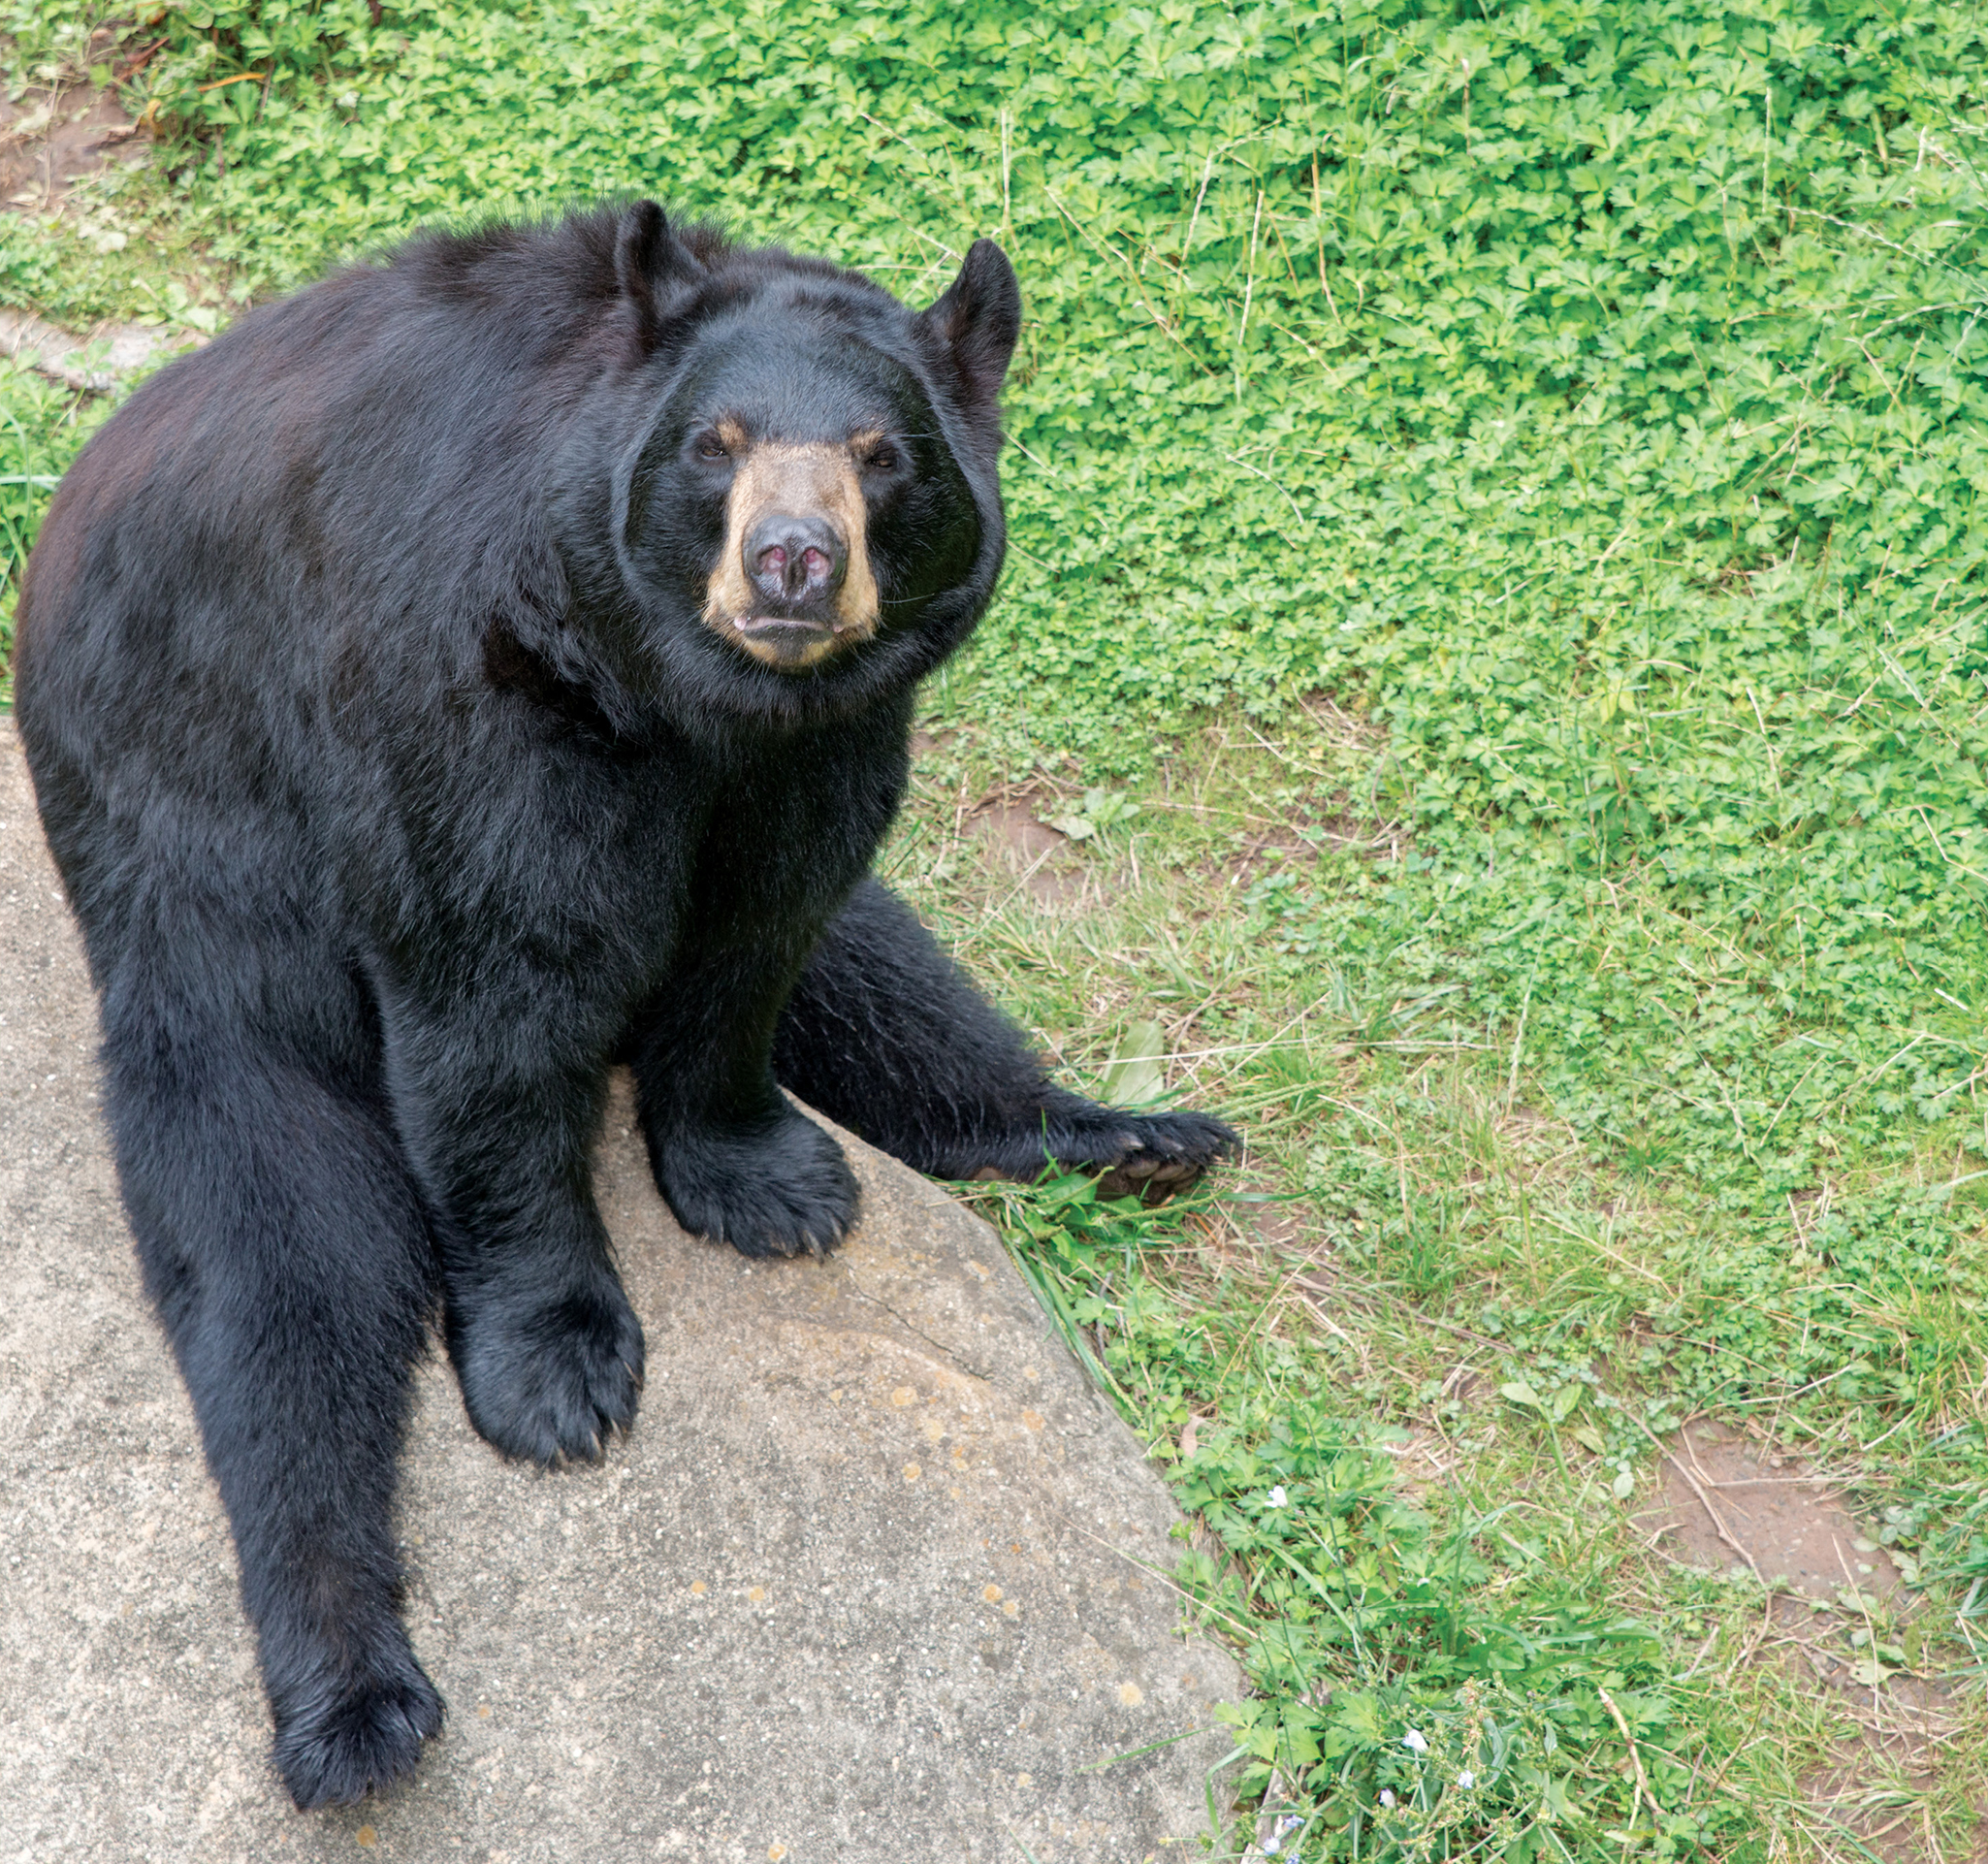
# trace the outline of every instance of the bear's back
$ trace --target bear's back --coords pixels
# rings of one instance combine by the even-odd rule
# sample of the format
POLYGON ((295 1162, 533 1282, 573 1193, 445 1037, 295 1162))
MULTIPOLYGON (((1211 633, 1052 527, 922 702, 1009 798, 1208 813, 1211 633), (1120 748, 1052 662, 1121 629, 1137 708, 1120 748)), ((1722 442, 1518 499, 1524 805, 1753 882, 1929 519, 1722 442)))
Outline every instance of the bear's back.
POLYGON ((381 267, 353 267, 288 300, 250 312, 208 347, 169 366, 141 387, 84 448, 53 499, 28 568, 17 616, 16 689, 20 725, 37 768, 54 758, 102 772, 128 755, 169 753, 175 735, 156 726, 162 709, 199 731, 203 771, 213 772, 217 740, 237 735, 251 761, 279 747, 312 698, 464 649, 450 629, 514 581, 518 559, 543 559, 542 498, 561 437, 593 383, 622 358, 609 220, 589 215, 554 227, 422 238, 381 267))
POLYGON ((586 217, 558 227, 418 240, 387 266, 351 268, 290 299, 250 312, 205 349, 168 366, 140 388, 82 450, 53 499, 28 568, 16 620, 16 713, 48 828, 86 926, 107 935, 143 889, 190 862, 203 882, 244 897, 279 872, 287 886, 319 862, 324 821, 352 771, 336 741, 335 713, 436 712, 477 668, 483 617, 530 572, 547 575, 542 501, 565 426, 626 347, 616 318, 611 224, 586 217))
MULTIPOLYGON (((141 388, 80 453, 48 513, 23 593, 20 624, 26 683, 54 638, 119 595, 155 613, 158 600, 243 588, 280 602, 291 580, 328 584, 321 594, 349 603, 405 559, 433 577, 472 535, 488 551, 490 505, 544 475, 547 450, 590 384, 625 347, 617 321, 610 232, 588 218, 552 228, 419 239, 382 267, 353 267, 288 300, 250 312, 206 349, 169 366, 141 388)), ((135 638, 119 645, 145 657, 135 638)))

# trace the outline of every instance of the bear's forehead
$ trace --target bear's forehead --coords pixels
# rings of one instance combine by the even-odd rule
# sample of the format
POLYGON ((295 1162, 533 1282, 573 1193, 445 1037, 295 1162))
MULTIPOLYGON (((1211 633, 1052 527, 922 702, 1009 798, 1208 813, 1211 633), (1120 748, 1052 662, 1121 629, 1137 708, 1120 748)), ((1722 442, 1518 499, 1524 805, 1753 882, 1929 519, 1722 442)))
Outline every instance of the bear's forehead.
POLYGON ((683 411, 687 418, 735 422, 755 437, 778 433, 807 433, 843 438, 864 430, 880 432, 924 416, 926 399, 912 364, 875 341, 877 335, 814 317, 795 321, 752 315, 725 319, 702 330, 687 369, 680 377, 683 411))

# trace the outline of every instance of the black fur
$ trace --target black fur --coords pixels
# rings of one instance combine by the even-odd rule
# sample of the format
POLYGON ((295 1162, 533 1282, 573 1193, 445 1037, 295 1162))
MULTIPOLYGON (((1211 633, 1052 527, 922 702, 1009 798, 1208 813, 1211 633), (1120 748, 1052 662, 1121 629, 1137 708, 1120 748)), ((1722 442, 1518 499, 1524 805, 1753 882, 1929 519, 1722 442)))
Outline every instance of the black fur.
POLYGON ((1116 1112, 1065 1093, 866 868, 904 792, 914 687, 964 639, 989 601, 1003 552, 995 397, 1019 325, 1013 273, 985 241, 926 315, 831 266, 673 228, 652 204, 425 240, 263 311, 147 383, 86 447, 50 507, 21 598, 16 705, 40 801, 102 996, 109 1119, 144 1273, 187 1381, 234 1529, 287 1784, 301 1807, 352 1799, 406 1774, 443 1712, 400 1625, 391 1501, 412 1367, 436 1314, 474 1426, 509 1456, 592 1459, 635 1414, 644 1349, 590 1191, 589 1163, 611 1062, 630 1060, 657 1184, 686 1227, 757 1255, 831 1248, 854 1216, 856 1184, 836 1143, 787 1104, 776 1079, 926 1172, 1036 1174, 1046 1161, 1110 1170, 1114 1188, 1190 1176, 1234 1142, 1212 1119, 1116 1112), (877 636, 801 672, 759 663, 698 619, 723 528, 725 480, 692 442, 727 410, 776 437, 833 440, 873 426, 897 454, 862 486, 882 618, 877 636))

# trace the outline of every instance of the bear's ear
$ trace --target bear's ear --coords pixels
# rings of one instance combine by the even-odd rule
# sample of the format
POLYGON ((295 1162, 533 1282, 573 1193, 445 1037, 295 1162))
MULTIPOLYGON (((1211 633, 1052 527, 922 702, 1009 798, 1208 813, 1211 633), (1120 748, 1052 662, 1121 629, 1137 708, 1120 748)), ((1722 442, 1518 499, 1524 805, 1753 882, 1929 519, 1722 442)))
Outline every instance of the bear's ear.
POLYGON ((645 200, 632 205, 623 214, 616 233, 615 259, 617 287, 633 315, 643 350, 653 348, 660 324, 670 282, 697 275, 703 270, 694 256, 680 242, 657 203, 645 200))
POLYGON ((1019 335, 1022 308, 1017 277, 1004 251, 991 241, 979 240, 973 244, 956 278, 943 296, 916 319, 921 329, 931 332, 953 363, 974 404, 991 405, 999 392, 1019 335))

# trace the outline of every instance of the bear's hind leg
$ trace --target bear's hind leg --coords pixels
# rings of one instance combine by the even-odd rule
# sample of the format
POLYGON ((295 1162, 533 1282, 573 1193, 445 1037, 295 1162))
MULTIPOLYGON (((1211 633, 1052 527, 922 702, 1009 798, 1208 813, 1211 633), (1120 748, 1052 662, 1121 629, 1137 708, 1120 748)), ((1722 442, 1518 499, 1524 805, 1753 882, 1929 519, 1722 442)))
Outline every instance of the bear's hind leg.
POLYGON ((812 955, 777 1027, 773 1062, 780 1084, 881 1148, 924 1173, 956 1179, 990 1173, 1029 1181, 1051 1168, 1099 1171, 1101 1195, 1159 1197, 1191 1181, 1240 1142, 1226 1123, 1196 1112, 1140 1112, 1091 1102, 1053 1083, 1013 1024, 983 997, 906 905, 872 877, 859 884, 812 955))
POLYGON ((218 1033, 191 1036, 183 1019, 120 1017, 112 990, 105 1055, 120 1177, 145 1277, 194 1401, 208 1460, 228 1513, 276 1732, 274 1761, 300 1809, 351 1801, 403 1778, 443 1719, 443 1702, 416 1660, 396 1610, 402 1580, 391 1517, 413 1365, 422 1353, 436 1285, 425 1221, 391 1135, 375 1109, 218 1033))

